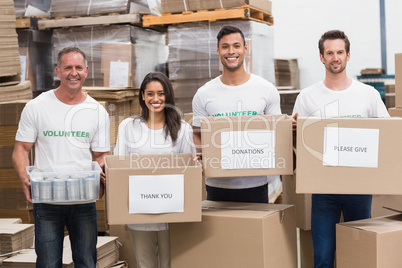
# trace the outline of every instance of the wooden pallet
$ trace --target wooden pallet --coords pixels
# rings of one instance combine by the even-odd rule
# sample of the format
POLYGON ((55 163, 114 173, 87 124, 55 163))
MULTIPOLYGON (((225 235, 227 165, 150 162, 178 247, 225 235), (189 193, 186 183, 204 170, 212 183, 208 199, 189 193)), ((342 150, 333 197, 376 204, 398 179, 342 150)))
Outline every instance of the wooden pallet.
POLYGON ((38 21, 41 20, 45 20, 48 18, 40 17, 29 17, 27 18, 16 18, 16 28, 22 29, 25 28, 30 28, 37 29, 38 27, 38 21))
POLYGON ((46 20, 42 20, 38 21, 38 29, 42 30, 46 29, 55 28, 68 27, 81 26, 100 25, 121 24, 125 23, 137 25, 141 24, 141 16, 137 12, 132 14, 114 14, 102 16, 79 17, 69 18, 59 18, 46 20))
POLYGON ((165 25, 181 23, 203 21, 212 21, 234 19, 241 19, 258 21, 269 25, 273 25, 273 19, 272 14, 266 11, 250 6, 246 5, 237 8, 227 9, 204 10, 183 12, 178 14, 174 14, 168 13, 161 16, 147 15, 143 15, 143 26, 146 27, 160 25, 165 25))

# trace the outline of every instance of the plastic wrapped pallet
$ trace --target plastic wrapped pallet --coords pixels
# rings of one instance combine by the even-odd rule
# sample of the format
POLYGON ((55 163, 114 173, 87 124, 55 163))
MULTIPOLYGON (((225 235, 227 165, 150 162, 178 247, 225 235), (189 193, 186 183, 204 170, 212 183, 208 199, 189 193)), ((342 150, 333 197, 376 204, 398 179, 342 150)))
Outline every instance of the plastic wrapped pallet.
POLYGON ((26 8, 27 0, 14 0, 15 13, 16 17, 23 17, 25 13, 26 8))
MULTIPOLYGON (((156 31, 145 29, 130 25, 112 25, 108 26, 91 26, 56 29, 53 33, 53 53, 54 62, 57 62, 57 55, 61 49, 67 46, 77 46, 85 52, 87 57, 89 68, 88 76, 84 85, 87 86, 111 86, 105 85, 104 74, 107 70, 102 70, 102 61, 113 62, 120 60, 120 62, 128 62, 130 67, 128 76, 130 77, 128 87, 139 87, 143 79, 147 73, 161 70, 159 66, 163 66, 166 62, 168 52, 165 43, 165 35, 156 31), (127 53, 124 60, 115 57, 120 55, 120 47, 125 44, 132 44, 131 56, 127 53), (111 48, 110 45, 115 43, 115 49, 111 48), (110 46, 105 47, 106 42, 110 46)), ((111 67, 110 72, 115 71, 111 67)))
MULTIPOLYGON (((187 83, 192 80, 196 79, 201 80, 209 80, 221 75, 221 69, 217 52, 217 41, 216 37, 221 28, 226 25, 232 25, 241 29, 245 36, 248 49, 245 55, 245 67, 248 71, 260 76, 275 84, 274 57, 274 42, 273 27, 266 24, 248 20, 240 21, 232 20, 227 21, 205 22, 188 23, 168 26, 169 60, 168 58, 169 76, 175 83, 175 92, 177 96, 181 94, 178 89, 181 83, 187 83)), ((199 86, 197 83, 192 86, 186 87, 187 94, 194 95, 199 86)), ((189 103, 183 106, 177 105, 183 112, 191 112, 191 98, 189 103)), ((179 99, 178 102, 183 102, 179 99)))
POLYGON ((17 30, 18 35, 18 39, 22 71, 21 78, 22 81, 27 80, 31 81, 31 88, 33 92, 39 93, 51 89, 53 85, 54 70, 53 66, 51 38, 52 38, 52 32, 44 30, 22 29, 17 30))
POLYGON ((49 13, 51 17, 62 17, 81 16, 98 15, 102 14, 119 13, 127 13, 129 8, 129 0, 50 0, 46 1, 42 0, 28 0, 28 5, 49 13))

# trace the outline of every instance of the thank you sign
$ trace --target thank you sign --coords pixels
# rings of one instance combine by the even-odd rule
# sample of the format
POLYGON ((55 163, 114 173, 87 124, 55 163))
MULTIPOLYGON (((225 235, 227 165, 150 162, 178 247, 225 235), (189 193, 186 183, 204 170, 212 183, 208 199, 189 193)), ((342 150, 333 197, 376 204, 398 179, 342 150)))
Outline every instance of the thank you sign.
POLYGON ((129 214, 141 213, 156 214, 164 213, 184 212, 184 174, 173 174, 171 175, 137 175, 129 176, 129 214))

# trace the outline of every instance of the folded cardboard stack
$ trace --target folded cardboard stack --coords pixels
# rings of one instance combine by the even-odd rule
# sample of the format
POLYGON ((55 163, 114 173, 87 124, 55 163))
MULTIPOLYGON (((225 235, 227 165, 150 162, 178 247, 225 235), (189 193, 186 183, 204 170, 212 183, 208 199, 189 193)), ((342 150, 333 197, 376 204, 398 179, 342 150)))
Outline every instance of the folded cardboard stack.
POLYGON ((87 57, 89 69, 88 75, 86 79, 85 86, 111 86, 111 82, 116 82, 111 87, 130 87, 139 88, 142 80, 148 72, 164 70, 167 58, 167 48, 164 34, 149 29, 145 29, 130 25, 111 25, 109 26, 95 26, 75 27, 59 29, 55 29, 53 33, 53 61, 57 63, 57 55, 62 48, 69 46, 77 46, 85 52, 87 57), (122 48, 127 53, 122 53, 122 48), (125 84, 118 84, 125 81, 125 84))
POLYGON ((17 100, 32 99, 31 81, 23 81, 21 82, 17 82, 10 85, 8 85, 0 86, 0 102, 13 101, 17 100))
POLYGON ((34 224, 19 224, 5 223, 0 225, 0 254, 6 254, 32 247, 34 239, 34 224))
POLYGON ((20 74, 21 70, 18 47, 18 40, 16 30, 16 19, 14 5, 12 0, 2 0, 0 3, 0 68, 0 77, 4 77, 15 76, 20 74))
MULTIPOLYGON (((102 236, 98 236, 97 251, 97 268, 105 268, 110 267, 118 261, 119 257, 117 237, 102 236)), ((25 268, 36 267, 36 254, 34 249, 28 249, 21 252, 14 256, 4 260, 1 267, 4 268, 13 268, 18 267, 25 268)), ((64 238, 63 259, 63 268, 73 268, 74 266, 69 238, 68 236, 64 238)))
POLYGON ((169 76, 175 85, 176 105, 184 112, 191 112, 191 104, 192 98, 198 88, 206 82, 220 75, 222 70, 217 52, 217 41, 216 37, 221 28, 226 25, 231 25, 239 27, 244 33, 248 49, 245 55, 245 65, 247 70, 253 73, 261 76, 273 83, 275 82, 273 44, 274 46, 273 31, 273 27, 254 21, 246 21, 229 20, 225 21, 187 23, 168 26, 169 60, 168 58, 169 76))
POLYGON ((21 218, 24 223, 30 223, 29 207, 22 189, 20 181, 14 170, 11 158, 13 150, 14 150, 15 138, 21 113, 28 100, 5 102, 0 103, 0 134, 1 132, 0 141, 0 216, 5 217, 13 218, 11 217, 21 218))

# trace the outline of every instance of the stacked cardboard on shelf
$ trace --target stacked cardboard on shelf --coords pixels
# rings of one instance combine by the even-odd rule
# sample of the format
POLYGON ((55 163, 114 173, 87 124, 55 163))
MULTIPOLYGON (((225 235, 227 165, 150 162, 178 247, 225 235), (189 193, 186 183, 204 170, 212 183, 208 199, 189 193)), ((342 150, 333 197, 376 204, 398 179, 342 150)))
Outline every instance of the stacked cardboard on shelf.
POLYGON ((300 89, 300 79, 299 72, 298 63, 297 59, 275 59, 275 70, 276 86, 281 87, 286 87, 286 89, 300 89))
POLYGON ((24 223, 30 223, 29 209, 29 205, 25 198, 21 185, 21 183, 15 172, 11 158, 13 150, 14 150, 15 138, 21 113, 28 100, 5 102, 0 103, 0 134, 1 132, 0 141, 0 213, 1 217, 16 218, 21 218, 24 223))
MULTIPOLYGON (((97 251, 97 256, 98 260, 97 265, 98 268, 106 268, 110 267, 117 262, 119 258, 118 245, 117 237, 109 237, 98 236, 97 251)), ((14 256, 4 260, 1 267, 4 268, 25 268, 36 267, 36 254, 34 249, 27 249, 14 256)), ((68 236, 64 240, 62 268, 73 268, 74 266, 70 244, 68 236)))
POLYGON ((174 13, 186 11, 206 10, 211 9, 221 9, 225 8, 225 9, 237 7, 244 5, 249 5, 260 9, 265 11, 270 12, 272 7, 271 1, 267 0, 209 0, 205 1, 197 0, 165 0, 161 2, 161 6, 163 13, 174 13))
POLYGON ((32 247, 34 243, 33 244, 34 238, 34 224, 19 224, 5 223, 0 225, 0 255, 11 253, 20 250, 32 247))
POLYGON ((31 81, 24 81, 23 82, 9 83, 9 85, 6 85, 0 86, 0 102, 12 101, 19 100, 32 99, 31 81))
POLYGON ((18 47, 18 39, 16 31, 16 19, 14 5, 12 0, 2 0, 0 3, 0 62, 0 77, 17 76, 21 71, 18 47))
POLYGON ((217 52, 217 41, 216 37, 221 28, 226 25, 231 25, 239 27, 244 33, 248 49, 245 56, 245 65, 247 70, 268 80, 273 83, 275 82, 274 65, 273 40, 273 27, 254 21, 248 21, 226 20, 228 21, 204 22, 187 23, 176 25, 172 25, 168 27, 169 59, 168 58, 169 76, 173 83, 176 97, 176 105, 184 113, 191 112, 191 104, 192 98, 199 87, 208 81, 220 75, 222 70, 217 52))
POLYGON ((124 25, 96 26, 90 26, 55 29, 53 33, 53 61, 57 63, 57 56, 60 50, 68 46, 76 46, 83 50, 87 56, 89 71, 84 86, 91 86, 122 87, 130 87, 139 88, 143 78, 147 73, 155 71, 164 71, 168 53, 165 38, 165 34, 151 30, 123 24, 124 25))
POLYGON ((17 29, 22 74, 21 72, 21 81, 28 80, 31 82, 31 89, 35 96, 42 92, 51 89, 53 86, 54 69, 53 64, 51 39, 52 37, 52 32, 45 30, 23 29, 17 29))

